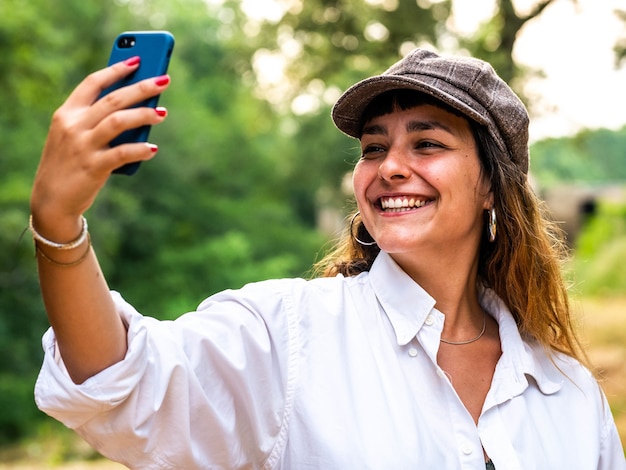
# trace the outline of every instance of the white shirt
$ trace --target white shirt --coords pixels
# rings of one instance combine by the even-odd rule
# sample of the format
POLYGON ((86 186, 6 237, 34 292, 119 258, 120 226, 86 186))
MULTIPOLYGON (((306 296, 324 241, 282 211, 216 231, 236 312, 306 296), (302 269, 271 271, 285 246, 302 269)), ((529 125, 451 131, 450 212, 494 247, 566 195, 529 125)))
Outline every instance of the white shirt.
POLYGON ((57 353, 51 329, 44 336, 45 359, 35 390, 38 407, 75 430, 104 455, 136 469, 321 469, 326 470, 485 469, 483 446, 498 470, 593 469, 626 469, 623 451, 609 407, 599 386, 586 369, 570 358, 557 355, 555 365, 536 343, 521 338, 511 314, 491 290, 482 293, 481 304, 498 321, 502 353, 477 426, 435 360, 445 316, 434 308, 435 301, 384 253, 380 254, 370 271, 352 278, 290 279, 260 282, 210 297, 195 311, 172 322, 143 317, 114 293, 115 302, 128 325, 129 350, 125 359, 79 385, 72 384, 57 353))

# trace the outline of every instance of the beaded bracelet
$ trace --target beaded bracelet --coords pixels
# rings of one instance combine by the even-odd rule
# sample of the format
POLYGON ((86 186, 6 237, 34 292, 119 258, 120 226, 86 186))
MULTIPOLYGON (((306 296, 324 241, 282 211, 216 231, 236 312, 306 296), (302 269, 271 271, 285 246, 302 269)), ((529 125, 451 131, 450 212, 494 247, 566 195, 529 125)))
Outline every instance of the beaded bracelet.
POLYGON ((34 240, 39 242, 47 246, 60 250, 68 250, 73 249, 81 245, 87 239, 88 235, 88 226, 86 218, 83 216, 81 216, 82 220, 82 227, 81 232, 78 237, 74 240, 70 242, 66 243, 58 243, 47 239, 40 234, 36 231, 33 225, 33 217, 31 213, 29 220, 29 229, 31 232, 34 240))

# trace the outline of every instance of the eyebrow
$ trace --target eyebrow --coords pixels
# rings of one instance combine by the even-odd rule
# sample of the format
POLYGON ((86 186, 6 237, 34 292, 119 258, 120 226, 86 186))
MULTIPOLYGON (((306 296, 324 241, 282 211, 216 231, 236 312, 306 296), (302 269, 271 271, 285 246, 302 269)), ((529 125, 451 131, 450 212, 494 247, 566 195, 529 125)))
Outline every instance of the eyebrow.
POLYGON ((440 129, 445 131, 449 133, 453 133, 451 128, 438 121, 411 121, 407 123, 406 130, 408 132, 412 132, 424 130, 429 130, 440 129))
POLYGON ((365 126, 362 131, 363 135, 367 134, 374 135, 385 135, 387 134, 387 130, 383 126, 377 125, 371 125, 369 126, 365 126))
MULTIPOLYGON (((440 129, 452 134, 452 129, 438 121, 431 120, 429 121, 415 121, 409 121, 406 126, 406 131, 409 133, 418 131, 440 129)), ((386 127, 379 125, 370 125, 363 128, 362 134, 379 135, 387 135, 387 131, 386 127)))

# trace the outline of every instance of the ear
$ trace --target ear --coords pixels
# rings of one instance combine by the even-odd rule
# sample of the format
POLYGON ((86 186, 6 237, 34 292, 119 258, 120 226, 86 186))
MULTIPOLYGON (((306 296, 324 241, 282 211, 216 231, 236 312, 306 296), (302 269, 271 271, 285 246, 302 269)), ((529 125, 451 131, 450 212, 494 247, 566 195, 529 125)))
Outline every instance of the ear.
POLYGON ((483 174, 481 183, 480 194, 483 199, 483 210, 491 210, 494 206, 495 200, 493 192, 491 185, 491 181, 483 174))
POLYGON ((492 209, 494 206, 495 201, 493 193, 490 189, 489 191, 485 196, 484 198, 483 209, 488 210, 492 209))

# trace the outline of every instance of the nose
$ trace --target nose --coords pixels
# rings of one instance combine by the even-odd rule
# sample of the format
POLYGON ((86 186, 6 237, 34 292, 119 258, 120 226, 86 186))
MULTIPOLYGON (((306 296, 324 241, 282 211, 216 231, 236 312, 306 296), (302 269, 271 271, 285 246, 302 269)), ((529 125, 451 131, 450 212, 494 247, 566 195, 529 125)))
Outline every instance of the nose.
POLYGON ((401 150, 392 148, 388 150, 388 151, 385 157, 381 162, 378 169, 378 176, 383 180, 389 180, 406 179, 410 177, 411 173, 406 155, 401 150))

